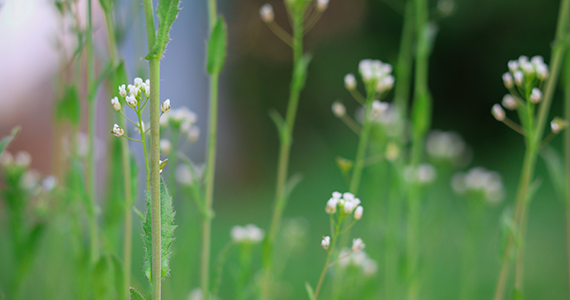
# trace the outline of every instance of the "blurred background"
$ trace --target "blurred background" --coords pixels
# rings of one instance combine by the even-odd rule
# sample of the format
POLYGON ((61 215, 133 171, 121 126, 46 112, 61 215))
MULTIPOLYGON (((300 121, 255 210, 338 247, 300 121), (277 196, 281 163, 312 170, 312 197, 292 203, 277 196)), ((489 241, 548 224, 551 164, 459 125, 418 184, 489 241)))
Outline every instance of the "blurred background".
MULTIPOLYGON (((500 101, 506 92, 500 76, 507 71, 507 61, 523 55, 541 55, 549 62, 559 3, 553 0, 455 0, 452 14, 436 21, 438 31, 430 64, 430 87, 434 102, 432 128, 460 133, 472 150, 473 158, 469 167, 480 166, 500 172, 507 192, 504 201, 486 209, 480 260, 479 299, 489 299, 492 295, 499 266, 501 212, 513 203, 524 151, 523 138, 494 119, 490 113, 491 106, 500 101)), ((291 156, 290 174, 301 173, 303 180, 291 197, 284 216, 300 228, 299 247, 284 268, 284 279, 288 285, 281 299, 305 299, 304 281, 316 282, 326 255, 319 245, 322 235, 327 234, 328 218, 323 209, 330 193, 348 188, 334 161, 339 156, 353 159, 358 138, 330 112, 332 101, 341 100, 351 114, 358 106, 343 86, 343 76, 348 73, 357 73, 358 62, 364 58, 378 59, 395 65, 402 31, 404 0, 331 0, 329 7, 315 27, 305 37, 305 50, 313 55, 306 86, 301 96, 291 156)), ((259 18, 258 10, 265 0, 221 0, 218 7, 228 23, 229 40, 228 59, 221 80, 218 158, 214 208, 216 215, 213 225, 213 258, 230 238, 231 226, 253 223, 267 230, 272 212, 278 149, 277 131, 268 114, 272 108, 284 113, 288 97, 292 57, 290 48, 275 36, 259 18)), ((57 12, 52 1, 44 0, 0 0, 0 136, 6 136, 15 125, 22 126, 21 133, 10 146, 9 151, 26 150, 33 156, 32 167, 47 175, 55 172, 58 162, 53 159, 57 151, 54 104, 60 96, 58 86, 66 72, 66 61, 75 42, 57 12)), ((174 25, 161 68, 161 99, 171 99, 173 108, 185 106, 196 113, 203 137, 186 153, 196 162, 203 163, 207 125, 208 78, 205 71, 205 43, 208 35, 206 1, 191 0, 180 3, 183 9, 174 25)), ((449 184, 451 175, 460 169, 442 171, 436 182, 427 189, 423 201, 429 239, 422 249, 423 282, 421 299, 456 299, 462 238, 464 231, 466 199, 453 195, 449 184)), ((531 204, 526 255, 526 299, 568 299, 564 205, 554 192, 543 161, 538 162, 537 177, 541 184, 537 195, 531 204)), ((175 202, 178 223, 171 274, 165 284, 165 299, 185 299, 189 291, 198 286, 198 216, 187 199, 179 195, 175 202), (189 245, 190 252, 180 253, 184 245, 189 245)), ((382 249, 384 205, 388 192, 381 180, 385 163, 366 169, 364 187, 360 196, 367 209, 364 220, 353 232, 368 238, 368 254, 382 265, 382 249)), ((136 1, 120 1, 116 17, 120 29, 120 54, 126 61, 131 79, 137 76, 146 77, 146 45, 141 4, 136 1)), ((110 87, 104 86, 99 89, 98 150, 102 163, 109 156, 108 145, 112 124, 106 90, 110 87)), ((97 7, 94 20, 97 69, 102 69, 107 59, 107 40, 103 15, 97 7)), ((144 286, 146 280, 141 270, 143 253, 139 222, 135 220, 133 274, 144 286)), ((278 24, 290 31, 282 1, 271 1, 278 24)), ((99 165, 99 204, 105 208, 106 165, 99 165)), ((550 115, 562 116, 562 97, 556 94, 550 115)), ((41 290, 47 271, 37 269, 33 276, 41 290)), ((232 293, 222 286, 221 299, 231 299, 232 293)), ((224 283, 231 287, 231 262, 224 283)), ((437 15, 438 1, 430 1, 433 15, 437 15)), ((552 144, 556 150, 562 149, 559 136, 552 144)), ((138 209, 143 210, 144 202, 139 193, 138 209)), ((0 270, 9 265, 0 259, 0 270)))

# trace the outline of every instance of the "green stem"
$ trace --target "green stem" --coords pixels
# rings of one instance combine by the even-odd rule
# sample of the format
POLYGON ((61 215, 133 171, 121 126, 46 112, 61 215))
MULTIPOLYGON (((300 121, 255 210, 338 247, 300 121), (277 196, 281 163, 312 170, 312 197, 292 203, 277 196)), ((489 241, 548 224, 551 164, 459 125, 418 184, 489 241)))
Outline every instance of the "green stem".
MULTIPOLYGON (((566 188, 565 193, 566 215, 566 223, 567 245, 567 249, 568 271, 570 275, 570 131, 570 130, 566 129, 564 133, 565 166, 566 183, 565 184, 566 188)), ((565 75, 565 102, 564 106, 565 110, 565 118, 567 121, 570 120, 570 52, 568 52, 566 56, 565 75)), ((568 287, 570 288, 570 276, 568 277, 569 283, 568 287)), ((570 296, 570 289, 569 294, 570 296)))
POLYGON ((365 106, 364 123, 362 129, 360 133, 359 143, 357 149, 354 168, 351 178, 350 186, 349 191, 353 194, 357 194, 359 189, 366 153, 366 151, 368 148, 369 137, 372 125, 372 121, 370 117, 371 112, 372 108, 372 104, 374 95, 374 91, 368 91, 365 106))
POLYGON ((479 199, 468 199, 468 205, 466 231, 464 235, 463 248, 461 264, 461 286, 459 299, 462 300, 477 299, 476 293, 478 285, 477 280, 478 260, 480 252, 478 247, 481 243, 480 236, 484 218, 484 203, 479 199))
POLYGON ((325 275, 327 270, 330 266, 329 262, 335 246, 337 239, 339 235, 339 230, 342 222, 339 218, 339 220, 336 225, 335 228, 328 251, 324 266, 322 271, 315 291, 315 295, 314 300, 317 300, 321 290, 325 275))
POLYGON ((91 90, 94 86, 94 59, 92 33, 92 17, 91 0, 87 1, 88 9, 88 23, 86 33, 87 69, 86 68, 87 78, 87 89, 86 93, 88 97, 93 94, 93 98, 88 98, 88 112, 89 116, 88 121, 88 150, 86 168, 86 180, 88 189, 89 201, 90 205, 89 212, 90 247, 90 263, 95 264, 98 258, 98 232, 96 210, 96 173, 95 154, 96 116, 96 93, 92 93, 91 90))
MULTIPOLYGON (((291 138, 281 139, 281 144, 278 163, 277 174, 277 178, 274 210, 268 236, 264 248, 264 275, 261 293, 261 299, 265 300, 270 299, 271 294, 272 266, 272 254, 275 241, 281 222, 283 211, 286 205, 286 199, 285 194, 291 146, 291 138)), ((293 65, 295 69, 302 57, 303 51, 303 14, 293 14, 293 65)), ((292 136, 301 90, 299 85, 292 84, 289 99, 286 116, 287 134, 290 138, 292 136)), ((304 76, 293 71, 292 82, 298 81, 297 76, 304 76)))
POLYGON ((150 171, 149 162, 148 151, 146 141, 146 135, 143 131, 144 125, 143 127, 143 122, 141 112, 141 110, 137 111, 136 111, 139 121, 138 127, 140 132, 141 132, 141 141, 143 149, 143 151, 145 159, 146 189, 147 192, 150 191, 150 171))

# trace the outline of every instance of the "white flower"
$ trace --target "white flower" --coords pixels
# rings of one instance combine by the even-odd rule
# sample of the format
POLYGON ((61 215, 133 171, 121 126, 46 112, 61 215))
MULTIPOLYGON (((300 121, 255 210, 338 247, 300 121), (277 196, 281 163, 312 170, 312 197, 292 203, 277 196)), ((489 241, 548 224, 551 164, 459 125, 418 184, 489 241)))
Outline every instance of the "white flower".
POLYGON ((338 203, 338 199, 332 198, 330 198, 327 202, 325 209, 326 213, 329 214, 333 214, 336 212, 336 208, 338 203))
POLYGON ((273 8, 270 4, 266 3, 261 7, 259 11, 260 17, 264 23, 269 23, 273 22, 274 18, 274 13, 273 8))
POLYGON ((437 175, 437 171, 432 165, 425 163, 418 165, 417 174, 417 181, 420 183, 429 183, 433 182, 436 179, 437 175))
POLYGON ((529 60, 527 56, 523 55, 521 55, 518 60, 519 65, 523 65, 521 64, 528 62, 528 60, 529 60))
POLYGON ((524 74, 530 76, 534 75, 535 71, 534 65, 533 64, 529 62, 524 62, 526 63, 521 64, 521 69, 523 70, 524 74))
POLYGON ((336 191, 332 193, 332 198, 337 199, 337 200, 341 198, 342 196, 343 195, 339 192, 336 191))
POLYGON ((356 88, 357 84, 355 76, 351 73, 348 74, 344 76, 344 84, 346 89, 350 91, 350 90, 354 90, 356 88))
POLYGON ((392 89, 394 84, 395 80, 394 76, 390 75, 388 75, 379 80, 378 81, 376 85, 376 91, 380 93, 382 93, 391 89, 392 89))
POLYGON ((358 239, 353 239, 352 247, 352 251, 356 252, 359 251, 360 251, 365 248, 365 244, 363 242, 361 238, 356 238, 358 239))
POLYGON ((504 73, 502 76, 503 81, 506 88, 509 89, 513 87, 513 75, 512 77, 511 73, 506 72, 508 73, 504 73))
POLYGON ((144 89, 145 95, 147 98, 150 97, 150 85, 145 83, 144 85, 144 89))
POLYGON ((119 111, 121 109, 121 105, 119 101, 118 97, 113 97, 115 98, 111 99, 111 103, 113 107, 116 111, 119 111))
POLYGON ((129 85, 129 93, 134 96, 138 96, 140 92, 140 88, 137 86, 135 86, 129 85))
POLYGON ((114 126, 112 130, 112 134, 118 137, 120 137, 124 135, 124 131, 118 124, 114 124, 114 126))
POLYGON ((150 88, 150 79, 147 79, 145 82, 146 86, 150 88))
POLYGON ((374 100, 372 103, 372 107, 371 110, 372 114, 377 116, 382 114, 389 109, 389 104, 385 102, 382 102, 378 100, 374 100))
POLYGON ((374 82, 376 88, 380 88, 381 91, 386 91, 386 86, 393 85, 393 79, 387 79, 385 82, 383 78, 391 76, 392 66, 389 64, 382 63, 380 60, 376 60, 364 59, 359 64, 359 71, 362 77, 364 82, 368 83, 370 82, 374 82), (381 82, 379 86, 377 85, 381 82))
POLYGON ((170 153, 172 150, 172 145, 170 141, 166 139, 161 139, 160 142, 160 152, 164 153, 166 155, 170 154, 170 153))
POLYGON ((26 168, 31 164, 32 158, 30 154, 28 152, 24 151, 21 151, 17 153, 15 157, 15 164, 19 167, 26 168))
POLYGON ((343 199, 347 201, 351 201, 354 200, 355 197, 354 196, 352 193, 347 192, 343 194, 343 199))
POLYGON ((362 217, 363 212, 363 208, 362 206, 358 206, 355 211, 354 213, 354 217, 356 220, 360 220, 362 217))
POLYGON ((125 99, 128 105, 134 108, 135 107, 136 107, 138 102, 137 101, 136 97, 132 94, 129 95, 125 98, 127 99, 125 99))
POLYGON ((346 201, 346 199, 345 198, 344 208, 344 212, 348 214, 352 213, 353 209, 354 209, 354 205, 353 201, 346 201))
POLYGON ((142 78, 138 77, 134 79, 134 84, 137 86, 139 86, 143 84, 143 82, 142 78))
POLYGON ((333 113, 336 117, 340 118, 344 117, 346 113, 346 109, 344 105, 341 103, 337 101, 334 101, 332 105, 332 109, 333 113))
MULTIPOLYGON (((508 63, 508 67, 509 71, 513 73, 517 70, 518 70, 519 66, 519 65, 518 61, 514 60, 510 60, 508 63)), ((509 73, 504 73, 507 74, 509 73)))
POLYGON ((501 104, 494 104, 492 108, 492 115, 499 121, 504 121, 506 116, 505 117, 505 112, 503 108, 499 105, 501 104))
POLYGON ((200 135, 200 130, 197 126, 193 126, 188 132, 188 138, 190 142, 196 142, 198 139, 200 135))
POLYGON ((497 172, 489 171, 481 167, 474 167, 466 173, 458 173, 453 176, 451 181, 451 185, 454 191, 459 194, 462 194, 466 192, 478 192, 490 203, 495 203, 501 200, 504 196, 504 189, 501 177, 497 172))
POLYGON ((544 62, 544 60, 542 56, 538 55, 531 57, 531 63, 536 66, 537 65, 543 64, 544 62))
POLYGON ((426 151, 429 156, 438 159, 442 159, 454 161, 454 162, 463 157, 467 150, 467 145, 459 134, 455 132, 446 132, 438 130, 433 130, 427 135, 426 144, 426 151))
POLYGON ((233 241, 237 243, 256 243, 260 242, 263 238, 264 234, 263 230, 252 224, 249 224, 243 227, 241 226, 234 226, 231 231, 231 236, 233 241))
POLYGON ((552 132, 556 134, 567 127, 568 123, 564 120, 557 117, 550 122, 552 132))
POLYGON ((316 10, 321 12, 326 10, 328 6, 329 2, 329 0, 317 0, 316 6, 316 10))
POLYGON ((502 102, 501 102, 504 107, 511 110, 515 110, 518 106, 518 104, 516 100, 512 95, 508 94, 507 94, 503 97, 502 102))
POLYGON ((326 250, 328 250, 328 249, 330 245, 330 236, 324 236, 321 242, 321 246, 326 250))
POLYGON ((119 86, 119 95, 123 98, 125 98, 127 94, 127 92, 125 88, 125 87, 124 83, 123 85, 119 86))
POLYGON ((38 184, 40 176, 38 172, 35 170, 30 170, 25 172, 21 180, 20 184, 22 188, 30 190, 33 190, 38 184))
POLYGON ((515 85, 522 86, 524 79, 524 75, 522 71, 518 70, 513 74, 514 78, 515 85))
POLYGON ((532 89, 530 97, 530 101, 536 104, 537 103, 539 103, 542 99, 542 92, 536 87, 532 89))
POLYGON ((49 192, 51 191, 56 187, 58 182, 57 178, 51 175, 46 177, 45 177, 42 182, 42 188, 45 190, 43 191, 49 192))
POLYGON ((161 105, 161 111, 164 113, 166 113, 170 111, 171 110, 170 99, 168 99, 164 101, 161 105))

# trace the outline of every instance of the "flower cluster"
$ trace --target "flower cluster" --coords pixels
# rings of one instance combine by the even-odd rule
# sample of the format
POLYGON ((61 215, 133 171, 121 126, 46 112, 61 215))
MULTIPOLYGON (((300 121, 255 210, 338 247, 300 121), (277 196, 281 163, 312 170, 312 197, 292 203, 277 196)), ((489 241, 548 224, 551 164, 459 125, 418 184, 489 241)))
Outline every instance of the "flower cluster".
POLYGON ((51 192, 57 187, 58 181, 54 176, 50 175, 47 176, 42 179, 40 173, 36 170, 30 169, 32 158, 28 152, 24 151, 20 151, 13 155, 8 151, 4 151, 0 157, 0 165, 6 176, 11 178, 5 180, 9 182, 18 183, 19 187, 30 192, 35 195, 36 195, 42 192, 51 192))
MULTIPOLYGON (((391 65, 387 63, 384 63, 379 60, 363 59, 359 64, 359 71, 363 81, 367 86, 373 86, 378 93, 383 93, 392 89, 394 85, 395 79, 393 75, 391 75, 393 69, 391 65)), ((345 86, 346 84, 346 76, 345 78, 345 86)))
POLYGON ((434 182, 437 177, 437 170, 431 164, 425 163, 419 164, 416 169, 412 166, 407 166, 404 170, 404 179, 409 182, 417 183, 422 184, 428 184, 434 182))
POLYGON ((167 115, 163 115, 160 121, 161 127, 165 127, 170 126, 178 130, 187 137, 189 141, 194 142, 198 140, 200 134, 200 130, 196 125, 197 119, 197 115, 192 111, 185 107, 180 108, 171 110, 169 100, 168 100, 168 111, 171 112, 167 115))
POLYGON ((365 276, 372 276, 377 272, 378 266, 376 261, 368 256, 365 251, 360 251, 353 253, 349 248, 344 248, 340 250, 339 259, 339 265, 344 268, 351 267, 355 267, 361 270, 365 276))
POLYGON ((231 234, 232 240, 236 243, 258 243, 262 241, 264 237, 264 231, 253 224, 249 224, 245 226, 234 226, 231 230, 231 234))
POLYGON ((466 173, 457 173, 452 177, 451 184, 454 191, 459 194, 463 194, 472 192, 475 193, 482 193, 485 199, 490 203, 496 203, 500 201, 504 198, 504 188, 500 174, 493 171, 489 171, 482 167, 474 167, 466 173))
POLYGON ((426 144, 426 150, 428 155, 432 158, 438 160, 447 160, 453 162, 454 164, 467 163, 469 159, 470 153, 468 146, 459 134, 453 131, 448 132, 437 130, 433 130, 427 135, 426 144))
POLYGON ((357 221, 362 217, 363 207, 359 205, 361 203, 360 199, 354 197, 353 193, 346 193, 342 194, 339 192, 334 192, 331 197, 327 202, 325 209, 326 213, 331 214, 335 214, 337 211, 337 207, 341 214, 348 215, 354 213, 354 217, 357 221))

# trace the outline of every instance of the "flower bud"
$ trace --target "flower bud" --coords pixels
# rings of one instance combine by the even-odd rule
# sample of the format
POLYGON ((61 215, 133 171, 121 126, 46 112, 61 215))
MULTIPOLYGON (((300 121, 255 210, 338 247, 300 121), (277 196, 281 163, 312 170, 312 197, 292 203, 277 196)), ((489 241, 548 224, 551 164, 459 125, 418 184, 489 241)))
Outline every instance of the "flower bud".
POLYGON ((350 91, 355 89, 357 85, 356 79, 354 75, 352 73, 348 73, 350 74, 345 75, 344 80, 344 84, 346 89, 350 91))
POLYGON ((333 214, 336 212, 337 202, 338 204, 338 199, 332 198, 330 198, 327 202, 325 209, 326 213, 329 214, 333 214))
POLYGON ((540 102, 542 99, 542 92, 537 88, 533 88, 531 92, 530 99, 531 102, 535 103, 535 104, 540 102))
POLYGON ((522 86, 524 79, 524 75, 522 71, 519 70, 514 73, 514 81, 516 85, 521 86, 522 86))
POLYGON ((360 220, 362 217, 363 212, 363 208, 362 206, 358 206, 355 211, 354 213, 354 217, 356 220, 360 220))
POLYGON ((143 84, 143 82, 142 78, 138 77, 134 79, 134 82, 135 86, 139 86, 143 84))
POLYGON ((516 100, 512 95, 508 94, 507 94, 503 97, 502 102, 502 106, 503 106, 508 109, 513 110, 515 110, 518 106, 518 104, 516 100))
POLYGON ((355 198, 353 194, 348 192, 345 192, 343 195, 343 199, 349 201, 355 200, 353 199, 355 198))
POLYGON ((161 109, 163 113, 166 113, 170 111, 171 107, 170 103, 170 99, 168 99, 164 101, 161 105, 161 109))
POLYGON ((130 107, 136 107, 138 102, 137 101, 136 97, 132 94, 129 94, 125 99, 127 103, 130 107))
POLYGON ((514 60, 510 60, 508 63, 508 68, 511 73, 517 72, 515 71, 519 68, 519 64, 518 61, 514 60))
POLYGON ((332 193, 332 198, 337 199, 337 200, 341 198, 342 196, 343 195, 339 192, 336 191, 332 193))
POLYGON ((322 12, 326 10, 328 6, 329 2, 329 0, 317 0, 316 7, 315 7, 317 11, 322 12))
POLYGON ((121 128, 118 124, 114 124, 114 126, 112 130, 112 134, 118 137, 120 137, 124 135, 124 129, 121 128))
POLYGON ((513 78, 511 74, 507 72, 502 75, 503 81, 506 88, 509 89, 513 87, 513 78))
POLYGON ((505 112, 502 107, 498 104, 495 104, 492 108, 492 115, 499 121, 503 121, 505 118, 505 112))
POLYGON ((382 102, 378 100, 374 100, 372 103, 372 107, 371 110, 373 115, 381 115, 389 108, 389 104, 386 102, 382 102))
POLYGON ((119 87, 119 95, 123 98, 125 98, 127 94, 126 88, 124 84, 120 86, 119 87))
POLYGON ((545 64, 539 64, 535 66, 537 76, 540 80, 544 80, 548 77, 549 73, 548 66, 545 64))
POLYGON ((352 213, 352 212, 354 208, 354 203, 351 201, 345 201, 344 206, 344 212, 348 214, 352 213))
POLYGON ((328 249, 330 245, 330 236, 324 236, 321 242, 321 246, 326 250, 328 250, 328 249))
POLYGON ((557 117, 551 121, 551 129, 554 134, 556 134, 560 132, 561 130, 565 129, 568 125, 568 123, 564 120, 557 117))
POLYGON ((259 11, 260 17, 264 23, 269 23, 273 22, 274 18, 274 13, 273 8, 270 4, 266 3, 261 7, 259 11))
POLYGON ((121 109, 121 105, 118 98, 116 97, 114 97, 111 101, 111 103, 113 107, 116 111, 119 111, 121 109))
POLYGON ((336 117, 340 118, 344 117, 346 113, 346 109, 344 105, 341 103, 337 101, 335 101, 332 105, 332 109, 333 113, 336 117))
POLYGON ((144 89, 145 95, 147 98, 150 97, 150 85, 145 83, 144 85, 144 89))
POLYGON ((356 238, 358 239, 353 239, 352 250, 353 251, 355 252, 360 251, 365 248, 365 244, 363 242, 361 238, 356 238))

